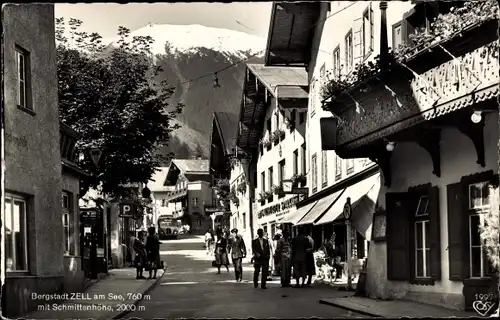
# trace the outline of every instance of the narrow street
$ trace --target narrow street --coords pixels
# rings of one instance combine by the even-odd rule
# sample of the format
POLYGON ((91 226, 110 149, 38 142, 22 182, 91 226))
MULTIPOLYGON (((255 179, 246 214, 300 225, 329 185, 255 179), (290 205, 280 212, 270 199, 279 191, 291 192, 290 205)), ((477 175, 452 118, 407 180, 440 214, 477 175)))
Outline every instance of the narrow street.
POLYGON ((330 318, 334 317, 351 318, 363 317, 352 312, 330 306, 319 304, 319 299, 327 297, 344 296, 346 292, 340 292, 327 287, 318 285, 303 289, 281 288, 277 276, 270 282, 267 290, 253 288, 252 277, 253 268, 248 263, 244 268, 244 279, 242 283, 236 283, 233 279, 233 270, 228 274, 224 269, 220 274, 216 274, 216 269, 211 267, 211 257, 205 253, 201 236, 188 239, 161 241, 162 258, 168 266, 167 271, 159 283, 139 305, 134 313, 126 316, 150 319, 155 318, 245 318, 249 317, 262 318, 276 317, 281 318, 294 318, 307 317, 330 318))

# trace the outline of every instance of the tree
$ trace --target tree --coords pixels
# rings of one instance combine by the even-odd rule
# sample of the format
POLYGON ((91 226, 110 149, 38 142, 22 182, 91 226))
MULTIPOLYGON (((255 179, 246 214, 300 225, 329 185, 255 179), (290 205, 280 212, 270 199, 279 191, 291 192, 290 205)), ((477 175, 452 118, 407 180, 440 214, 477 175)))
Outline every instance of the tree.
POLYGON ((162 70, 154 64, 150 48, 154 40, 149 36, 130 37, 130 30, 124 27, 118 27, 119 42, 117 48, 102 45, 100 34, 80 32, 82 21, 74 19, 69 20, 69 31, 63 18, 56 18, 56 44, 59 99, 59 109, 61 120, 82 135, 76 146, 77 151, 88 156, 90 149, 99 148, 102 152, 101 159, 97 165, 87 156, 78 163, 92 174, 90 183, 92 187, 101 187, 104 194, 116 195, 123 191, 122 185, 131 182, 147 182, 163 160, 157 150, 168 142, 171 132, 180 126, 171 124, 171 120, 181 112, 183 105, 170 106, 168 102, 174 91, 165 81, 155 82, 156 78, 162 70), (64 37, 68 30, 71 39, 64 37))

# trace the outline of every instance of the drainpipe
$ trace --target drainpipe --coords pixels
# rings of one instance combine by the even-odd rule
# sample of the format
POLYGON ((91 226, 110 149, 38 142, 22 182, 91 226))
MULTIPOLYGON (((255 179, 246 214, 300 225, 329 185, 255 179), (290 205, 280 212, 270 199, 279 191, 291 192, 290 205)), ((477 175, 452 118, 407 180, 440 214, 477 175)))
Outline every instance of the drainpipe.
POLYGON ((387 1, 381 1, 379 5, 380 10, 381 14, 381 18, 380 41, 380 58, 381 68, 384 69, 387 67, 388 57, 388 47, 387 24, 387 16, 386 11, 388 6, 387 1))

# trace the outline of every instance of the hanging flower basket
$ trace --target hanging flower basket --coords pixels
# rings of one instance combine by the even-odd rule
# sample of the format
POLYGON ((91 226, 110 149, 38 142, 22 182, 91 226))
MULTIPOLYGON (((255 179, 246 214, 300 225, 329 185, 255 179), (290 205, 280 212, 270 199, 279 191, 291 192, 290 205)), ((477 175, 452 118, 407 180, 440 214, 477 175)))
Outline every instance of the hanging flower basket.
POLYGON ((245 194, 247 189, 247 186, 245 182, 240 182, 237 187, 237 192, 241 194, 245 194))
POLYGON ((275 185, 275 187, 274 185, 272 189, 274 193, 274 194, 279 195, 281 195, 283 192, 283 188, 281 186, 275 185))
POLYGON ((259 141, 259 144, 265 148, 268 148, 272 146, 272 142, 271 140, 267 138, 264 138, 259 141))
POLYGON ((307 179, 306 175, 302 174, 296 174, 291 177, 292 183, 292 185, 296 187, 300 184, 306 183, 307 179))

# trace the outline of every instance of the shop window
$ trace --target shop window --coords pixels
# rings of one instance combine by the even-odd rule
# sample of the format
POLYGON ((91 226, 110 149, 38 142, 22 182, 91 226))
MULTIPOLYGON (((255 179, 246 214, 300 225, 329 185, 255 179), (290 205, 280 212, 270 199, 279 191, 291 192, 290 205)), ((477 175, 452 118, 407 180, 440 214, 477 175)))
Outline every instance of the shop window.
POLYGON ((21 196, 9 194, 5 194, 5 223, 4 221, 5 242, 4 246, 5 250, 4 254, 6 267, 5 268, 7 272, 18 271, 28 271, 28 258, 27 235, 27 199, 21 196))

